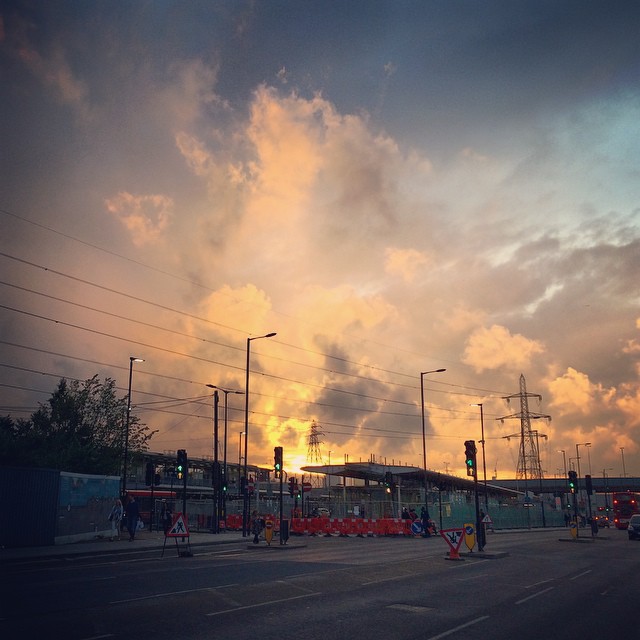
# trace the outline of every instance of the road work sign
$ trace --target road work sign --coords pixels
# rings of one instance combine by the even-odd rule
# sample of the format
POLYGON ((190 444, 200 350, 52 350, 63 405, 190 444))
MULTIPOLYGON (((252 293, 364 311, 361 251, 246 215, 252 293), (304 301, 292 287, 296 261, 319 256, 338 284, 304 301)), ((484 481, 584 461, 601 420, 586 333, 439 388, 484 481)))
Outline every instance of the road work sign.
POLYGON ((475 545, 476 539, 475 525, 471 523, 466 523, 464 526, 464 537, 465 543, 470 552, 472 551, 475 545))
POLYGON ((270 545, 273 537, 273 522, 271 519, 267 519, 265 523, 265 539, 268 545, 270 545))
POLYGON ((441 530, 440 534, 450 546, 449 559, 454 560, 461 560, 459 551, 464 535, 464 528, 453 529, 441 530))
POLYGON ((189 532, 182 513, 177 513, 171 529, 167 532, 166 537, 189 537, 189 532))

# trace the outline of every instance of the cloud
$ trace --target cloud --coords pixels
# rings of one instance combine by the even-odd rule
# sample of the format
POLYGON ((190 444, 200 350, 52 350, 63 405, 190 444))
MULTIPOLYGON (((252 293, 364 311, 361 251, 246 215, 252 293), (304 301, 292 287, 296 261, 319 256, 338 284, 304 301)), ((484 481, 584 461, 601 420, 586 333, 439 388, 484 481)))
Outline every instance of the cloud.
POLYGON ((121 192, 104 202, 108 212, 116 216, 130 233, 134 245, 139 246, 156 243, 161 239, 164 232, 167 228, 172 217, 174 204, 172 198, 162 195, 150 195, 136 196, 126 192, 121 192))
POLYGON ((574 413, 588 414, 593 411, 596 399, 596 395, 599 391, 598 387, 590 382, 587 375, 569 367, 566 372, 560 377, 556 378, 548 383, 551 396, 550 406, 558 408, 563 413, 574 413))
POLYGON ((529 339, 519 334, 512 335, 505 326, 494 325, 489 328, 482 327, 474 331, 466 343, 462 360, 466 364, 475 368, 476 372, 480 373, 486 370, 504 367, 514 371, 526 369, 534 356, 545 351, 544 346, 538 341, 529 339))
POLYGON ((75 112, 84 119, 90 119, 91 111, 88 97, 89 91, 87 83, 76 76, 71 68, 63 45, 54 43, 49 45, 42 51, 38 50, 32 38, 34 30, 32 25, 21 19, 17 18, 9 35, 3 34, 2 41, 6 42, 11 52, 26 68, 60 103, 73 107, 75 112))
POLYGON ((428 257, 423 253, 414 249, 387 248, 385 251, 385 269, 389 274, 400 277, 406 282, 412 282, 421 267, 426 267, 429 263, 428 257))

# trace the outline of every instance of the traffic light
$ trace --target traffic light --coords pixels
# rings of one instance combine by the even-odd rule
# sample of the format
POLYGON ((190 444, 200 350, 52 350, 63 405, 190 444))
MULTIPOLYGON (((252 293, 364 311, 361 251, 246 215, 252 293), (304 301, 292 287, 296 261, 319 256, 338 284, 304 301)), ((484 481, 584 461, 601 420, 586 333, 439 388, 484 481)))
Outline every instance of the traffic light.
POLYGON ((575 495, 577 488, 577 472, 571 469, 568 473, 568 481, 570 492, 575 495))
POLYGON ((585 483, 586 491, 588 495, 592 495, 593 493, 592 476, 588 474, 586 475, 585 476, 585 483))
POLYGON ((283 468, 283 446, 275 446, 274 449, 274 465, 275 477, 279 478, 283 468))
POLYGON ((477 451, 475 441, 469 440, 465 442, 465 462, 468 476, 476 477, 476 455, 477 451))
POLYGON ((392 491, 393 479, 393 475, 391 472, 387 471, 385 474, 384 482, 385 488, 386 493, 391 493, 392 491))
POLYGON ((223 493, 227 493, 228 489, 227 483, 226 476, 227 475, 223 474, 221 476, 221 488, 223 493))
POLYGON ((296 482, 294 477, 293 479, 293 477, 289 479, 289 493, 291 497, 294 497, 295 491, 295 486, 296 482))
POLYGON ((188 466, 187 453, 185 449, 181 449, 177 451, 176 471, 178 479, 185 479, 188 471, 188 466))

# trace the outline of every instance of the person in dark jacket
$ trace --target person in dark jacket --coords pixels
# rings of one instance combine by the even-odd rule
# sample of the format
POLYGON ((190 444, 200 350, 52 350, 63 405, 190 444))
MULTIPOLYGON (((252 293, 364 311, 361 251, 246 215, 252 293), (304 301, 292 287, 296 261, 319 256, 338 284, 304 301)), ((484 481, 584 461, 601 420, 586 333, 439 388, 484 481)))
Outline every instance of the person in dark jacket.
POLYGON ((140 515, 139 508, 134 496, 130 495, 127 504, 126 510, 127 524, 127 528, 129 532, 129 541, 133 541, 135 537, 136 532, 140 515))

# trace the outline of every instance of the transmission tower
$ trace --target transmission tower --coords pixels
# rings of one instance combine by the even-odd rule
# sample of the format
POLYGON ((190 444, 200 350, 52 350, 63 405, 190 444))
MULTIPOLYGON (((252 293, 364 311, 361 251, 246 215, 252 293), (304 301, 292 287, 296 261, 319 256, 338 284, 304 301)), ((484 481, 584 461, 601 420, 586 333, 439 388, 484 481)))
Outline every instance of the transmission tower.
POLYGON ((541 466, 538 442, 538 437, 548 437, 531 428, 531 419, 542 419, 551 420, 551 416, 529 411, 529 398, 536 398, 541 403, 542 395, 527 393, 525 377, 521 373, 520 380, 520 389, 519 393, 504 397, 509 405, 512 398, 520 398, 520 412, 499 418, 503 423, 505 419, 520 419, 521 429, 519 434, 512 434, 504 437, 508 439, 512 437, 520 437, 520 448, 516 474, 516 479, 523 479, 526 483, 528 479, 543 479, 543 471, 541 466))
MULTIPOLYGON (((322 460, 320 452, 320 445, 321 443, 320 436, 324 435, 319 425, 317 425, 315 421, 312 421, 308 439, 308 444, 307 461, 313 463, 322 463, 322 460)), ((318 477, 311 477, 312 484, 316 486, 316 487, 321 486, 322 483, 318 477)))

